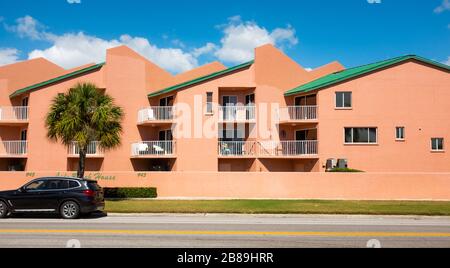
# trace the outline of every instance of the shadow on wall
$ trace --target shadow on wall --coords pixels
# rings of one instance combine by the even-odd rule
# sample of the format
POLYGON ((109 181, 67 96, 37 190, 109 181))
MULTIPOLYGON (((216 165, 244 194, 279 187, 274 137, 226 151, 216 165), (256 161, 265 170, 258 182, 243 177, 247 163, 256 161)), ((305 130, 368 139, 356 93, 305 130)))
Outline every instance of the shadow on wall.
POLYGON ((132 162, 133 170, 137 172, 156 171, 161 171, 161 172, 174 170, 175 165, 176 161, 175 159, 132 159, 131 162, 132 162))
MULTIPOLYGON (((103 169, 103 158, 93 159, 87 158, 86 160, 85 167, 85 171, 102 171, 103 169)), ((67 170, 70 171, 74 171, 78 170, 78 166, 79 160, 78 158, 71 158, 73 159, 68 159, 67 164, 67 170)))

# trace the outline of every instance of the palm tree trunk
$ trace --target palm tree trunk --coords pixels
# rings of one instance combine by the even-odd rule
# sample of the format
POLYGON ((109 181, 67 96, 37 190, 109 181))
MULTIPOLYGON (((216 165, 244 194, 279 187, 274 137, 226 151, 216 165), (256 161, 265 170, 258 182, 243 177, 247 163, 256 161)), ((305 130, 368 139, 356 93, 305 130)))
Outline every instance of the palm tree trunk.
POLYGON ((86 154, 87 148, 80 148, 79 155, 79 165, 77 175, 78 178, 84 178, 85 170, 85 166, 86 154))

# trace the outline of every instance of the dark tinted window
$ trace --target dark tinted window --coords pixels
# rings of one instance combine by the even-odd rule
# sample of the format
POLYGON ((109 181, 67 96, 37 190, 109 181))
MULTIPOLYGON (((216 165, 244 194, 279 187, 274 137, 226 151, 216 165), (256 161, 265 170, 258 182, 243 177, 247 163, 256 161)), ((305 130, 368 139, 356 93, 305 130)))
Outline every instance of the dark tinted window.
POLYGON ((46 182, 45 189, 46 190, 52 190, 65 189, 64 186, 64 181, 60 180, 49 180, 46 182))
POLYGON ((95 182, 88 182, 87 185, 89 189, 96 191, 100 189, 100 186, 95 182))
POLYGON ((336 107, 339 108, 351 108, 352 106, 352 93, 350 92, 336 92, 336 107))
POLYGON ((377 128, 345 128, 345 143, 349 144, 354 143, 361 143, 359 144, 369 143, 373 144, 377 143, 377 128))
POLYGON ((60 180, 59 185, 59 189, 68 189, 69 187, 69 181, 67 180, 60 180))
POLYGON ((79 187, 79 183, 75 181, 69 181, 69 188, 74 188, 79 187))

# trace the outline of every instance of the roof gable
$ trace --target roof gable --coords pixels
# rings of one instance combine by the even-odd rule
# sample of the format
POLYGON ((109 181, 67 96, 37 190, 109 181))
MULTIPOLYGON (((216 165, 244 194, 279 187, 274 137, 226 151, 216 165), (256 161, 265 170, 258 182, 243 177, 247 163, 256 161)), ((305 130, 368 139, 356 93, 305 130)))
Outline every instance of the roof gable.
POLYGON ((391 67, 397 64, 410 60, 414 60, 435 66, 446 70, 450 70, 450 66, 437 62, 421 57, 414 55, 407 55, 369 64, 360 66, 348 69, 338 72, 331 74, 325 76, 290 90, 285 93, 285 97, 286 96, 309 92, 331 86, 366 74, 386 68, 391 67))
POLYGON ((246 68, 250 66, 255 62, 253 61, 249 61, 251 62, 244 63, 227 69, 210 74, 179 84, 160 90, 156 92, 152 93, 149 94, 148 97, 154 97, 172 92, 187 87, 216 78, 220 76, 228 74, 232 72, 240 70, 246 68))
POLYGON ((106 63, 101 63, 99 64, 93 65, 83 69, 74 71, 64 75, 45 81, 36 84, 20 89, 16 91, 10 95, 10 98, 12 98, 25 93, 38 89, 42 87, 68 79, 70 79, 79 75, 81 75, 100 68, 106 63))

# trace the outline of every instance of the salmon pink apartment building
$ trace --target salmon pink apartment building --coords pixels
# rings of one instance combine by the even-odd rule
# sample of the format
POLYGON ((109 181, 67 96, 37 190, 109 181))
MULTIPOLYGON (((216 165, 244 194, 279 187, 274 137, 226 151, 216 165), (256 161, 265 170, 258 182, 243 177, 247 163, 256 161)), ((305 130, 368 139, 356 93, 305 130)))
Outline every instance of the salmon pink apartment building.
MULTIPOLYGON (((295 179, 308 174, 323 174, 335 167, 347 167, 371 173, 450 173, 450 66, 414 55, 402 56, 348 69, 336 61, 312 70, 307 70, 271 45, 255 48, 255 57, 253 61, 229 68, 216 62, 176 75, 169 73, 125 46, 108 49, 105 63, 87 65, 68 71, 44 59, 36 59, 0 67, 0 172, 17 178, 28 172, 68 172, 76 170, 78 163, 77 144, 67 147, 49 140, 46 136, 45 118, 53 98, 80 82, 92 82, 114 98, 116 104, 124 109, 122 144, 118 149, 103 152, 95 142, 90 145, 87 162, 87 171, 115 174, 151 174, 156 177, 173 175, 186 180, 194 174, 223 174, 243 180, 256 175, 295 179)), ((139 178, 127 178, 127 184, 136 184, 131 182, 139 178)))

